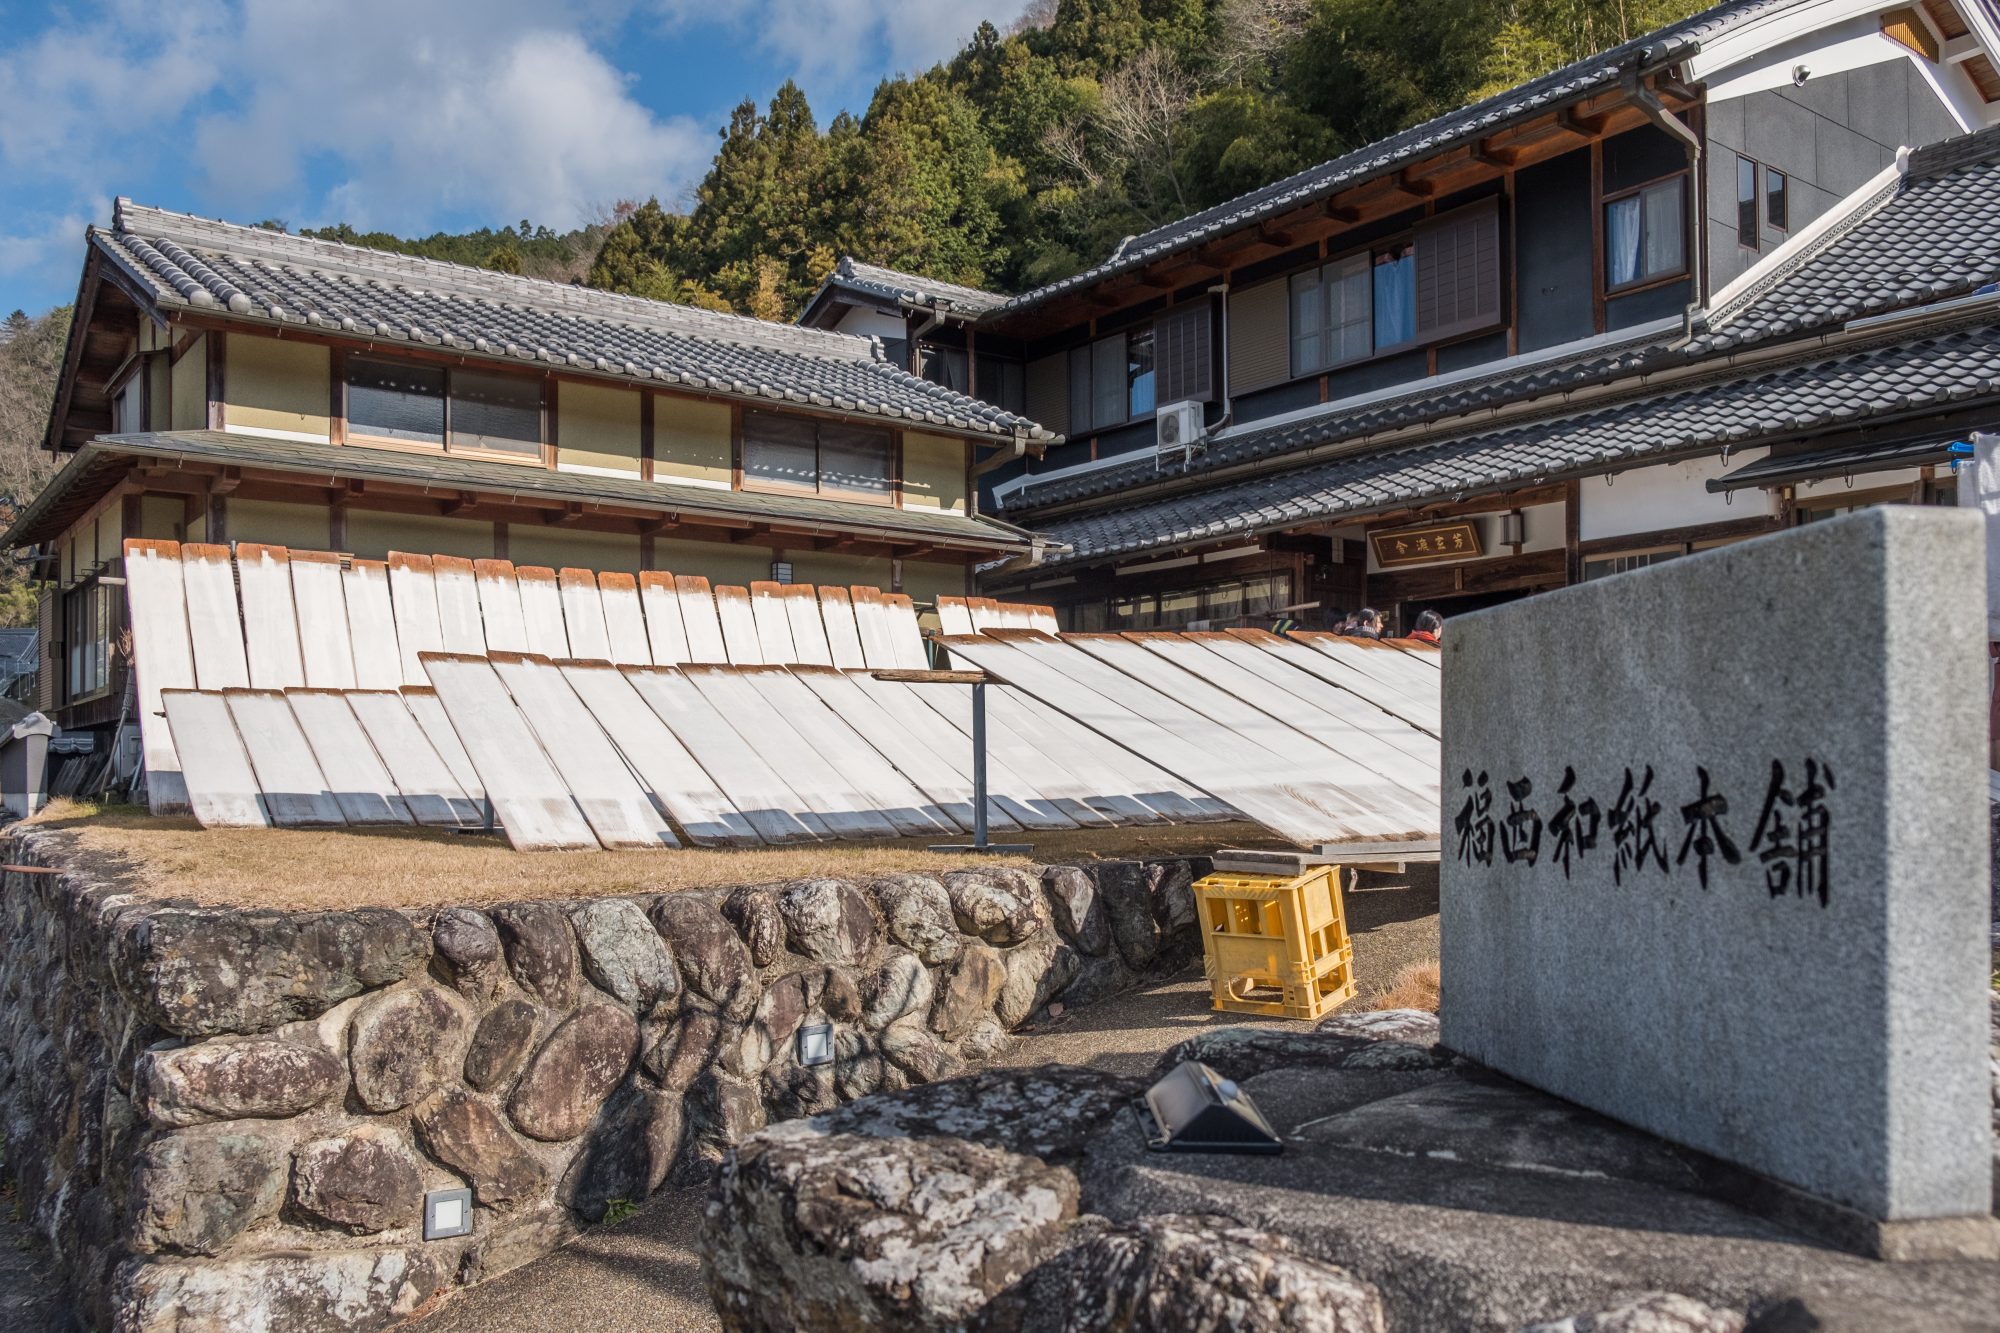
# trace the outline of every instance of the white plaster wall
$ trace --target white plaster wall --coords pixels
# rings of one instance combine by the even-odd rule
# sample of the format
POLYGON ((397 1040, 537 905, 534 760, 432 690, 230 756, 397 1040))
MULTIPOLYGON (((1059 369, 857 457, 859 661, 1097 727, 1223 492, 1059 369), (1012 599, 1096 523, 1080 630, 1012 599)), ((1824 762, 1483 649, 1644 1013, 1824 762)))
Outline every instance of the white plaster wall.
POLYGON ((1853 476, 1850 483, 1846 477, 1838 476, 1800 483, 1795 487, 1795 495, 1799 500, 1836 498, 1847 495, 1859 496, 1865 493, 1900 487, 1909 489, 1922 479, 1921 469, 1913 467, 1889 471, 1857 473, 1853 476))
POLYGON ((1609 485, 1603 477, 1585 478, 1580 484, 1580 540, 1585 541, 1765 516, 1777 513, 1775 497, 1762 488, 1738 492, 1733 499, 1707 491, 1705 483, 1765 457, 1767 449, 1733 451, 1726 463, 1713 453, 1690 461, 1631 469, 1616 474, 1609 485))
POLYGON ((862 336, 874 336, 889 340, 902 339, 907 336, 906 326, 902 319, 882 311, 856 307, 849 309, 835 327, 838 332, 862 336))

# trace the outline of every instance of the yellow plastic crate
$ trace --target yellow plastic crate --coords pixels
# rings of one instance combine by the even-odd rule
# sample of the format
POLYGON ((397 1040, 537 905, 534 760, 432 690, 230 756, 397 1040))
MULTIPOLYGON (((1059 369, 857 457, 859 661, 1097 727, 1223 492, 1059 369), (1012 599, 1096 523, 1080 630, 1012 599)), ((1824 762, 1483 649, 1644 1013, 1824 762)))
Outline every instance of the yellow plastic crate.
POLYGON ((1315 1020, 1356 995, 1351 948, 1346 926, 1340 866, 1319 866, 1298 877, 1227 874, 1209 875, 1193 884, 1204 945, 1204 964, 1216 1010, 1315 1020))

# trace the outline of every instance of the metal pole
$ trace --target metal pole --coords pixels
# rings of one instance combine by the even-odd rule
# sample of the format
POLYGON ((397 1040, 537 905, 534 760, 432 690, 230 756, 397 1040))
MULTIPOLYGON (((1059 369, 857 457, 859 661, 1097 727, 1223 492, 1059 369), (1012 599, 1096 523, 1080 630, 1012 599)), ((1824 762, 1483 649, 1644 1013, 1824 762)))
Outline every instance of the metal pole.
POLYGON ((983 851, 988 847, 986 704, 985 693, 986 687, 982 682, 971 685, 972 698, 973 784, 974 808, 974 847, 983 851))

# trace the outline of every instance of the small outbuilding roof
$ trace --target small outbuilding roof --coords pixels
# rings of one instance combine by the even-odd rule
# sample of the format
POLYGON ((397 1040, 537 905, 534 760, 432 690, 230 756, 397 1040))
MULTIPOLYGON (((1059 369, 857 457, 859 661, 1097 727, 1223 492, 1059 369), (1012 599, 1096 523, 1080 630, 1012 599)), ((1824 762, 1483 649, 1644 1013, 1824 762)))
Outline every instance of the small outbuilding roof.
POLYGON ((906 309, 933 310, 975 316, 998 307, 1009 299, 1006 295, 909 273, 843 256, 815 293, 800 316, 800 324, 812 324, 817 314, 841 292, 906 309))

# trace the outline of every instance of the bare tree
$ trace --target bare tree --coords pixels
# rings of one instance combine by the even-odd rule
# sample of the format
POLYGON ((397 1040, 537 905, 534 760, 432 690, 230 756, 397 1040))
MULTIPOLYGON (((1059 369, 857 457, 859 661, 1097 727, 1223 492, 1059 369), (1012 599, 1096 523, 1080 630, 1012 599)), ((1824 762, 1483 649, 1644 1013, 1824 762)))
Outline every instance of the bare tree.
POLYGON ((1056 19, 1060 0, 1030 0, 1020 16, 1007 27, 1003 35, 1012 36, 1025 31, 1046 29, 1052 26, 1056 19))
POLYGON ((1213 54, 1217 79, 1225 83, 1239 82, 1253 72, 1274 67, 1292 41, 1300 34, 1313 12, 1313 0, 1221 0, 1215 31, 1218 42, 1213 54))
POLYGON ((1110 162, 1123 166, 1136 205, 1154 223, 1184 215, 1190 208, 1176 165, 1177 131, 1199 92, 1199 84, 1163 49, 1149 48, 1101 81, 1101 103, 1095 119, 1110 162))

